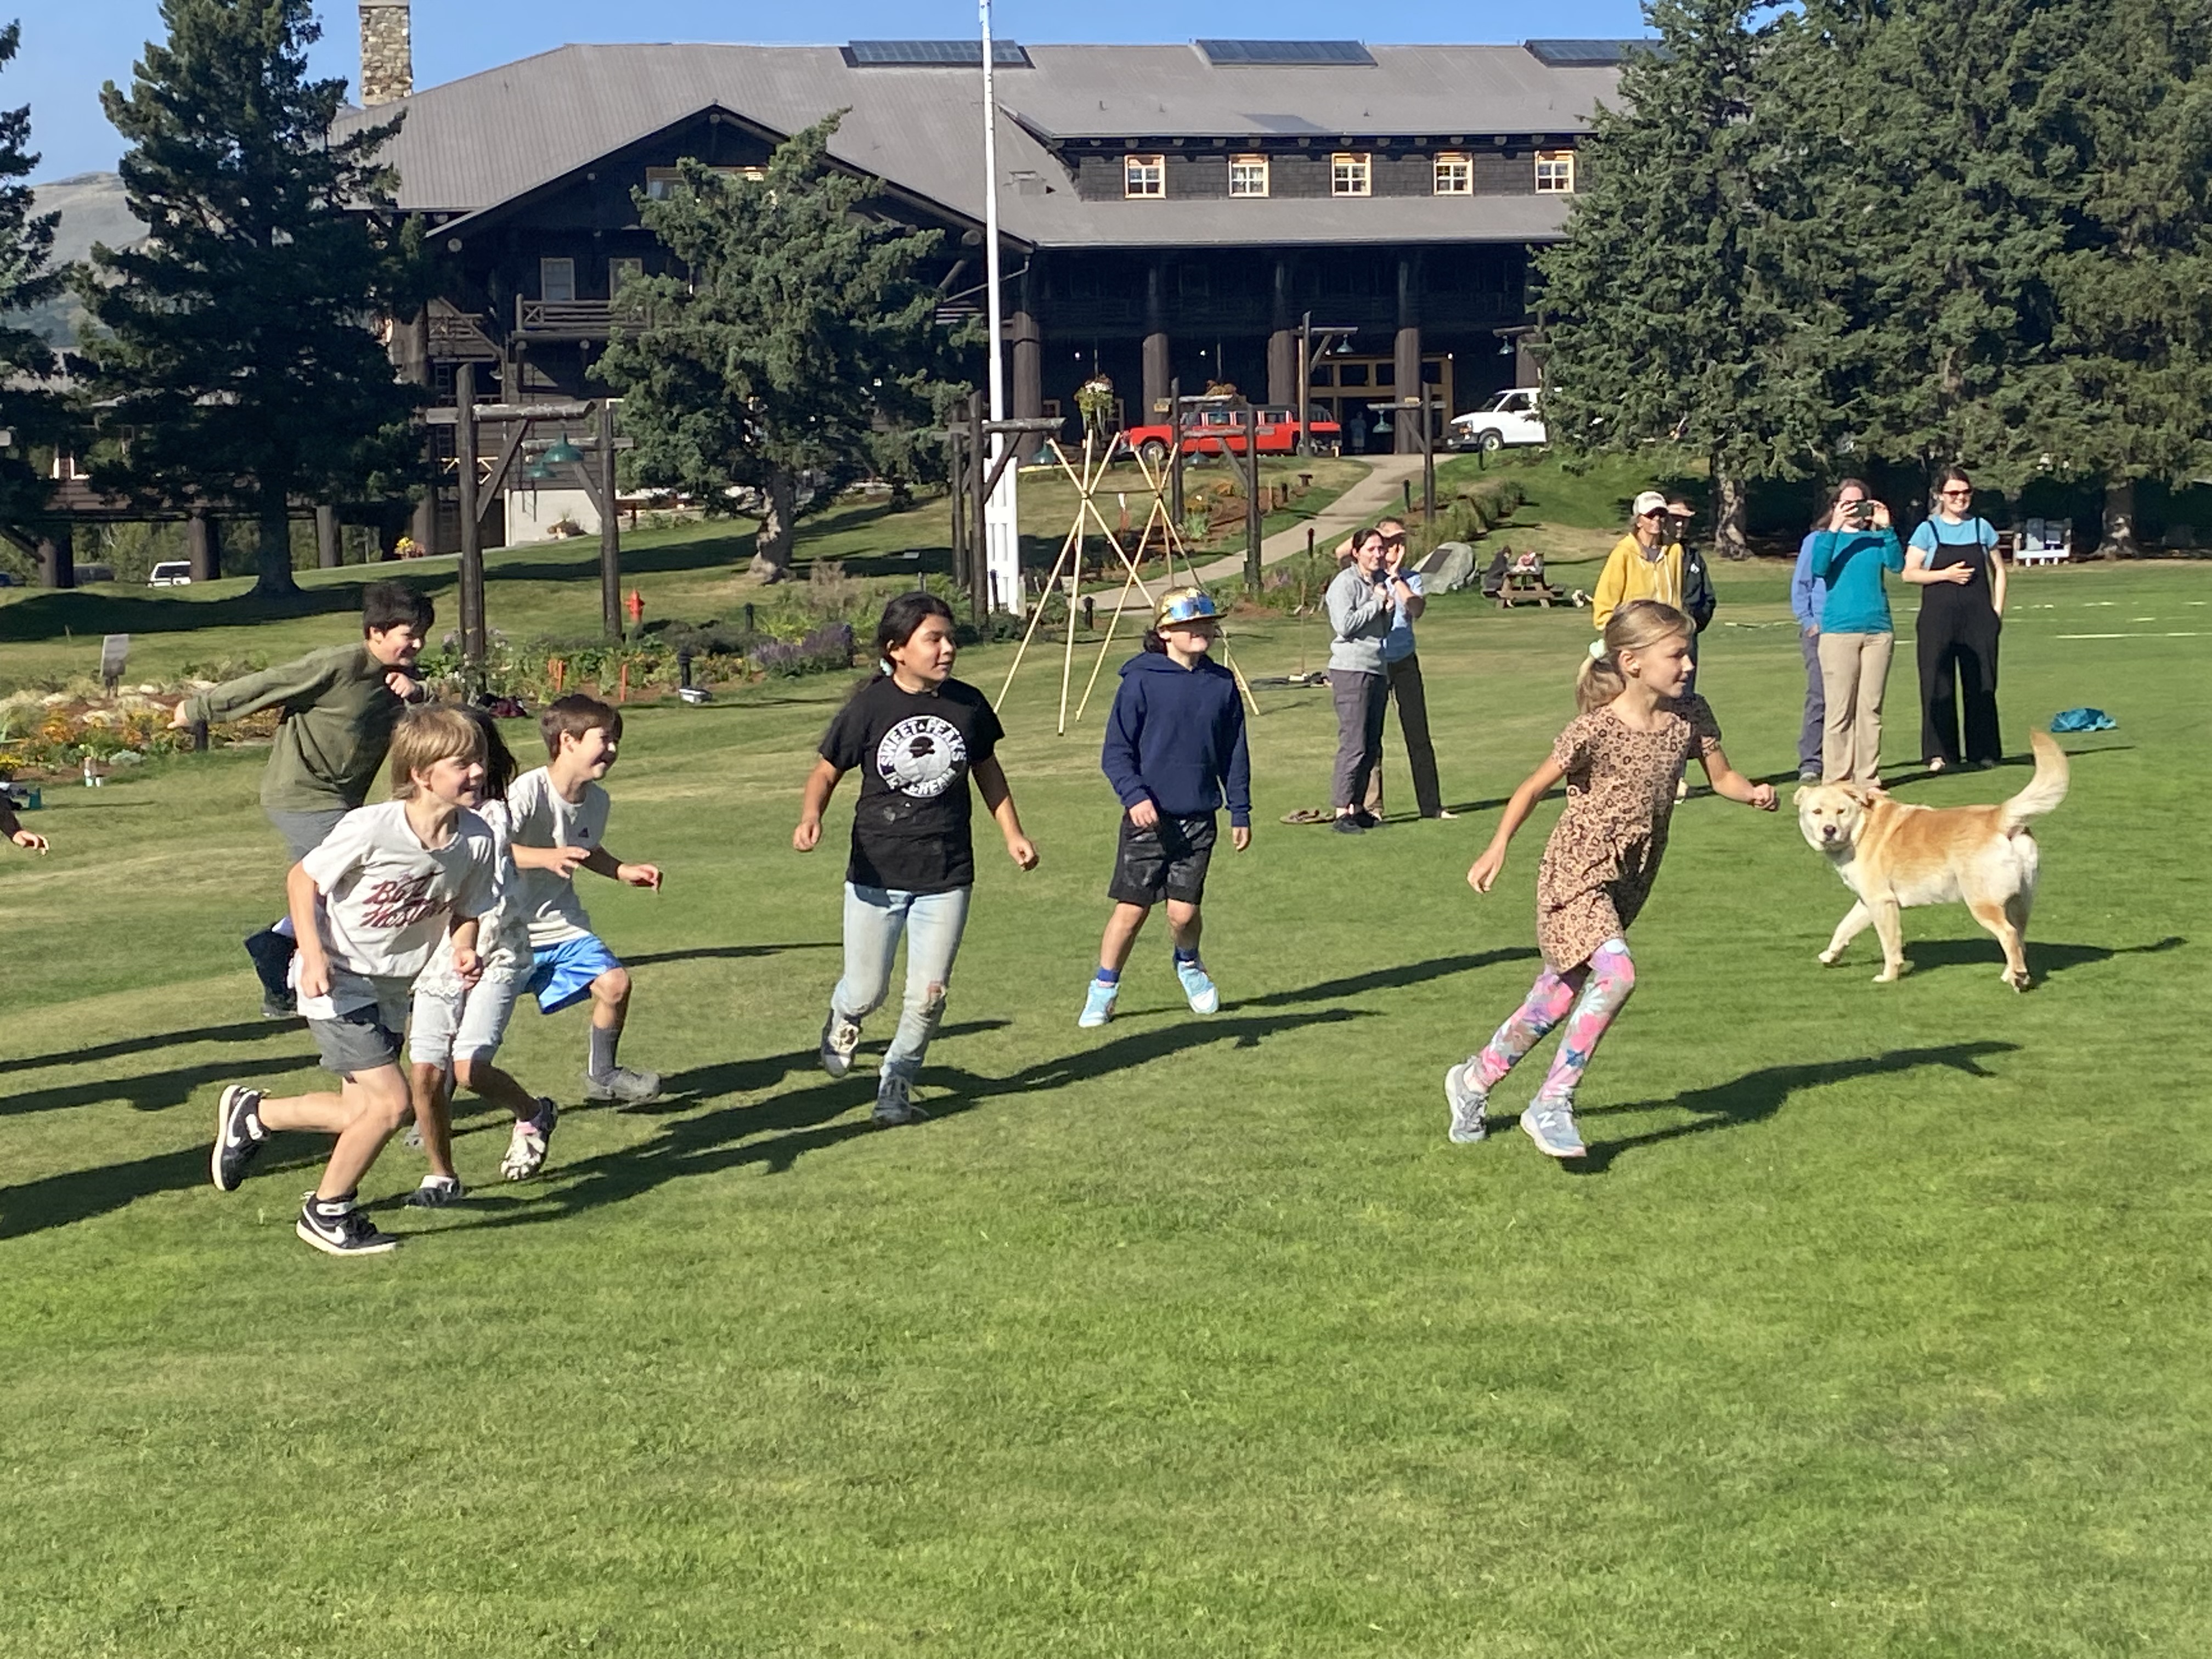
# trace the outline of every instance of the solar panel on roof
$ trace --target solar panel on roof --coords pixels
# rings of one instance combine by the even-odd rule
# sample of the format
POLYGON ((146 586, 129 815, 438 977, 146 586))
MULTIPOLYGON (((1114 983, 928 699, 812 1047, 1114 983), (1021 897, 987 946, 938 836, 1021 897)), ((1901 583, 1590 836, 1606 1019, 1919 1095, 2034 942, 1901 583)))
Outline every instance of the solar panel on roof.
MULTIPOLYGON (((982 60, 980 40, 854 40, 840 50, 847 64, 853 67, 963 67, 981 69, 982 60)), ((1032 64, 1024 48, 1013 40, 995 40, 992 58, 995 67, 1030 67, 1032 64)))
POLYGON ((1322 66, 1374 65, 1375 60, 1362 43, 1352 40, 1201 40, 1195 43, 1212 65, 1322 66))
POLYGON ((1656 40, 1534 40, 1524 42, 1525 49, 1548 68, 1583 68, 1612 67, 1620 64, 1632 51, 1656 47, 1656 40))

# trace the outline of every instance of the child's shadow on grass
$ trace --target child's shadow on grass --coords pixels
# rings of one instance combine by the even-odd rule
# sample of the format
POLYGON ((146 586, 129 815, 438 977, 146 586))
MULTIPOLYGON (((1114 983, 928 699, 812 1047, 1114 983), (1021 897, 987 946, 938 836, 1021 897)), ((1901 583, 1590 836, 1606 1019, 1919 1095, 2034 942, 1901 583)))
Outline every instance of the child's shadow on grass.
MULTIPOLYGON (((64 1172, 0 1188, 0 1242, 108 1214, 154 1194, 207 1186, 210 1174, 208 1150, 204 1145, 128 1161, 64 1172)), ((292 1156, 269 1156, 255 1168, 258 1176, 295 1168, 311 1181, 327 1153, 305 1136, 293 1138, 292 1156)))
POLYGON ((1248 998, 1224 1005, 1227 1011, 1296 1006, 1353 996, 1380 990, 1402 989, 1413 985, 1505 963, 1537 960, 1540 953, 1532 946, 1516 946, 1395 965, 1317 984, 1248 998))
MULTIPOLYGON (((529 1225, 638 1197, 670 1182, 756 1164, 778 1174, 787 1172, 803 1155, 879 1131, 866 1117, 840 1121, 873 1097, 873 1073, 827 1082, 750 1104, 734 1105, 669 1121, 659 1138, 643 1146, 621 1149, 550 1170, 548 1189, 482 1205, 477 1226, 529 1225)), ((1006 1078, 984 1078, 952 1067, 932 1066, 930 1079, 951 1084, 952 1095, 925 1103, 933 1119, 957 1116, 996 1097, 1046 1092, 1122 1072, 1170 1055, 1225 1041, 1247 1049, 1282 1031, 1372 1017, 1361 1011, 1331 1009, 1313 1013, 1231 1018, 1134 1031, 1092 1048, 1034 1063, 1006 1078)), ((691 1087, 727 1089, 811 1057, 804 1054, 703 1069, 678 1079, 691 1087)), ((963 1030, 987 1030, 1007 1022, 978 1022, 963 1030)))
MULTIPOLYGON (((263 1018, 178 1031, 149 1033, 70 1051, 0 1060, 0 1073, 89 1062, 199 1042, 241 1042, 288 1034, 288 1024, 263 1018)), ((0 1105, 0 1110, 21 1109, 0 1105)))
MULTIPOLYGON (((129 1078, 86 1081, 19 1093, 0 1099, 0 1115, 76 1108, 115 1099, 126 1101, 134 1110, 153 1113, 184 1104, 209 1084, 237 1080, 241 1073, 265 1078, 315 1066, 319 1061, 312 1053, 243 1060, 234 1058, 201 1062, 129 1078)), ((262 1026, 260 1034, 271 1035, 269 1026, 262 1026)))
POLYGON ((1893 1074, 1928 1066, 1946 1066, 1975 1077, 1992 1077, 1978 1062, 1987 1056, 2018 1051, 2019 1044, 1985 1040, 1945 1046, 1899 1050, 1880 1055, 1763 1068, 1726 1082, 1668 1098, 1644 1100, 1585 1109, 1579 1115, 1585 1120, 1672 1108, 1699 1115, 1696 1121, 1670 1126, 1620 1139, 1591 1143, 1586 1157, 1562 1163, 1570 1174, 1603 1174, 1620 1155, 1688 1136, 1741 1127, 1771 1118, 1799 1091, 1873 1076, 1893 1074))

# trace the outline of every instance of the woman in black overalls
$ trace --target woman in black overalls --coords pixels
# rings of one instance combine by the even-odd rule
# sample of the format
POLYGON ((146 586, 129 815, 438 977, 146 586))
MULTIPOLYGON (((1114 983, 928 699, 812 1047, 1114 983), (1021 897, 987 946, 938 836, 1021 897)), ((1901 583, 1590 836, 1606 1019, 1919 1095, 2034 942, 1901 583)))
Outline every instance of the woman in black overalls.
POLYGON ((1954 468, 1944 474, 1937 493, 1937 511, 1913 532, 1902 579, 1924 590, 1917 620, 1917 659, 1923 718, 1921 750, 1929 771, 1994 765, 2002 757, 1996 699, 1999 634, 2006 595, 2006 574, 1992 526, 1971 514, 1972 487, 1966 474, 1954 468), (1960 744, 1960 702, 1964 702, 1964 745, 1960 744))

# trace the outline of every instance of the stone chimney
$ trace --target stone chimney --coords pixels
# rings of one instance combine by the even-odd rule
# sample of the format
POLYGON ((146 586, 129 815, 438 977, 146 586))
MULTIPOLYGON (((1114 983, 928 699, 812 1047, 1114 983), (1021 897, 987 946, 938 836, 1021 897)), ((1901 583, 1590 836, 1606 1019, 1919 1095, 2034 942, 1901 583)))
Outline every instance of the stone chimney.
POLYGON ((363 107, 373 107, 410 96, 412 89, 410 0, 359 0, 361 46, 360 102, 363 107))

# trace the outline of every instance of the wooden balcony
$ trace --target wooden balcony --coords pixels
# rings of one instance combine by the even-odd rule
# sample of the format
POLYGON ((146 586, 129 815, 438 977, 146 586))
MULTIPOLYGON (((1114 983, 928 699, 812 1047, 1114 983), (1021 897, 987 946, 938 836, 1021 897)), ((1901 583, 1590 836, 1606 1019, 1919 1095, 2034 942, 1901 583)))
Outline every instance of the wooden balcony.
POLYGON ((601 300, 547 301, 517 296, 515 328, 518 337, 538 340, 604 340, 610 337, 611 325, 617 318, 627 323, 639 319, 642 313, 633 302, 601 300))
POLYGON ((501 354, 483 330, 483 318, 478 313, 463 313, 442 302, 433 302, 428 315, 429 356, 438 361, 498 362, 501 354))

